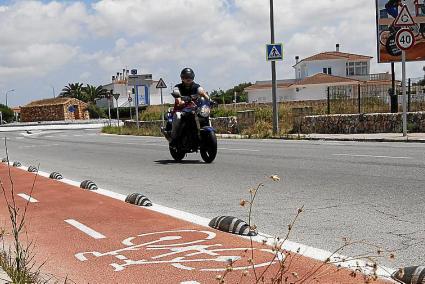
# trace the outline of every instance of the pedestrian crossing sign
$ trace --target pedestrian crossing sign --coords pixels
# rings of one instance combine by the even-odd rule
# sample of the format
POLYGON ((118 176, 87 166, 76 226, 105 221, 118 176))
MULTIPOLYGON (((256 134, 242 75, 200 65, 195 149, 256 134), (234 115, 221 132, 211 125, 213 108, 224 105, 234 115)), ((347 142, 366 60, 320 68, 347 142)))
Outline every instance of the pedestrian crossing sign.
POLYGON ((276 43, 274 44, 268 44, 266 45, 266 49, 267 61, 278 61, 283 60, 283 44, 281 43, 276 43))

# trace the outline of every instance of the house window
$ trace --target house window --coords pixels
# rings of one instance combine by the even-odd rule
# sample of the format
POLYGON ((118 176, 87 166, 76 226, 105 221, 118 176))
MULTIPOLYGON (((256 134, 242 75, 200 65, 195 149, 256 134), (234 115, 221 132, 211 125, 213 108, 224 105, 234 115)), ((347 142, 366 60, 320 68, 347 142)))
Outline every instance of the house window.
POLYGON ((380 18, 383 19, 388 18, 388 11, 387 13, 386 9, 381 9, 380 12, 380 18))
POLYGON ((323 68, 323 73, 325 74, 332 75, 332 71, 331 67, 327 67, 329 68, 323 68))
POLYGON ((368 73, 368 63, 366 62, 347 62, 346 65, 346 75, 349 76, 358 76, 367 75, 368 73))

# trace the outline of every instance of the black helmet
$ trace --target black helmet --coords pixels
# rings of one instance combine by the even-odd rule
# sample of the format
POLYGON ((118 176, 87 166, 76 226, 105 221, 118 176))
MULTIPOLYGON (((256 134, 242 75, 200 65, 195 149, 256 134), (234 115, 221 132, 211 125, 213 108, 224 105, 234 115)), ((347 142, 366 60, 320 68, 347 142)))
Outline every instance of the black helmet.
POLYGON ((193 81, 195 77, 195 75, 194 71, 190 68, 184 68, 181 72, 180 76, 182 79, 185 78, 191 78, 193 81))

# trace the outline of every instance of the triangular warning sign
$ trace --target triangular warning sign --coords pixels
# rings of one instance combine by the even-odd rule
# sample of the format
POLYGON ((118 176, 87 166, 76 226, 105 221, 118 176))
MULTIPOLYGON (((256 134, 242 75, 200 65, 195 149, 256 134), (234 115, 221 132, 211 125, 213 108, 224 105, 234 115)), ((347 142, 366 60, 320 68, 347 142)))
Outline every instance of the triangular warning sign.
POLYGON ((161 77, 157 85, 156 84, 156 88, 167 88, 166 84, 165 83, 161 77))
POLYGON ((275 46, 273 46, 269 54, 269 58, 272 59, 277 58, 281 58, 282 56, 279 51, 275 46))
POLYGON ((414 20, 409 11, 407 6, 405 4, 394 22, 393 26, 398 27, 410 26, 414 26, 415 24, 414 20))

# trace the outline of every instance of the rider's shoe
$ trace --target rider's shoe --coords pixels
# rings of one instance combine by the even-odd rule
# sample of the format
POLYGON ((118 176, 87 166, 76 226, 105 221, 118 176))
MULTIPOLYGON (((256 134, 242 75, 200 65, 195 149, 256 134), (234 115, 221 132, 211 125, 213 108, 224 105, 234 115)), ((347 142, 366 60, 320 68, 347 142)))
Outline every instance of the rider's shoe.
POLYGON ((177 148, 177 140, 176 139, 172 139, 170 143, 169 144, 170 148, 172 148, 176 150, 177 148))

